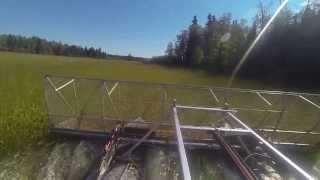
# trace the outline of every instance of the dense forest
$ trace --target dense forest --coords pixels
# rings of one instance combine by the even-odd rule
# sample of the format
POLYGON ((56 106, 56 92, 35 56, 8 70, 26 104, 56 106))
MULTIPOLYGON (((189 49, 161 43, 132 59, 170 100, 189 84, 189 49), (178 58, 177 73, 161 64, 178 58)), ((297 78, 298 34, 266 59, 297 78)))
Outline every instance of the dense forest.
POLYGON ((22 36, 14 35, 0 35, 0 50, 19 52, 33 53, 38 54, 60 55, 67 56, 78 56, 85 57, 104 58, 108 55, 99 48, 98 49, 91 47, 88 48, 75 45, 70 45, 59 42, 53 41, 47 41, 46 39, 42 39, 38 37, 30 37, 30 38, 22 36))
POLYGON ((130 54, 126 56, 122 55, 118 55, 108 54, 100 48, 88 47, 84 47, 76 45, 70 45, 65 43, 53 41, 49 41, 45 39, 42 39, 38 37, 27 37, 16 35, 4 34, 0 36, 0 51, 22 52, 25 53, 43 54, 52 55, 70 56, 77 57, 90 57, 94 58, 113 59, 117 59, 135 61, 147 61, 150 59, 141 57, 136 57, 130 54))
MULTIPOLYGON (((316 84, 313 79, 320 76, 320 11, 319 5, 312 4, 308 4, 302 11, 294 13, 287 6, 278 16, 249 56, 247 61, 241 70, 240 75, 258 79, 282 81, 294 83, 303 83, 316 84)), ((227 13, 219 17, 209 14, 205 25, 200 25, 195 15, 189 28, 181 31, 177 36, 176 40, 168 44, 165 56, 153 58, 155 61, 187 67, 194 68, 203 68, 215 73, 225 73, 229 75, 240 60, 244 53, 266 24, 272 15, 264 5, 260 2, 258 13, 250 25, 244 20, 233 20, 231 14, 227 13)))

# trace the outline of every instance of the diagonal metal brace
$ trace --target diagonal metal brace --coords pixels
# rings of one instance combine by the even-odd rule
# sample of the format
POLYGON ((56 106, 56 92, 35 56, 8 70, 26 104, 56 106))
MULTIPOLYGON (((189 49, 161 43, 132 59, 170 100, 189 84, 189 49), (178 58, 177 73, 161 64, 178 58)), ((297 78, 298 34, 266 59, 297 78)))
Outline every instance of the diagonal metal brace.
POLYGON ((158 123, 154 125, 140 140, 135 144, 126 152, 122 155, 121 155, 120 159, 124 160, 125 159, 126 159, 131 156, 132 152, 140 145, 145 141, 148 139, 148 138, 152 133, 153 132, 158 128, 160 124, 159 125, 158 123))

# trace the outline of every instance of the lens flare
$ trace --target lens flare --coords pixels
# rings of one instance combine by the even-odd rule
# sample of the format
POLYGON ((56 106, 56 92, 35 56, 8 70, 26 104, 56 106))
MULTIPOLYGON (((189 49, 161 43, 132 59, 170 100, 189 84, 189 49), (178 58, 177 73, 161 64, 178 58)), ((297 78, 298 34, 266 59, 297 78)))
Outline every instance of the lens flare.
POLYGON ((289 1, 290 0, 286 0, 284 1, 283 1, 274 14, 270 19, 265 26, 252 43, 241 59, 239 63, 238 63, 231 76, 228 83, 228 87, 231 87, 233 83, 234 79, 238 73, 238 72, 244 63, 247 59, 253 49, 259 41, 263 35, 264 35, 266 31, 270 26, 274 20, 279 14, 284 7, 286 6, 289 1))

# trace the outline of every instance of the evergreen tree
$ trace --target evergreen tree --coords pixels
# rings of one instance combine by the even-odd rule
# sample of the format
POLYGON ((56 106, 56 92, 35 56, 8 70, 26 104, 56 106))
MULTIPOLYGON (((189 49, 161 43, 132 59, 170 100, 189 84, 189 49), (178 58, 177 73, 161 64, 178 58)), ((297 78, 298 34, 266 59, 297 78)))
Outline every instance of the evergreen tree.
POLYGON ((202 41, 201 32, 201 26, 199 26, 198 21, 196 16, 195 15, 192 21, 192 24, 189 28, 189 37, 187 45, 186 54, 186 64, 187 66, 191 66, 195 65, 196 66, 200 64, 202 62, 203 58, 203 52, 201 46, 202 41))

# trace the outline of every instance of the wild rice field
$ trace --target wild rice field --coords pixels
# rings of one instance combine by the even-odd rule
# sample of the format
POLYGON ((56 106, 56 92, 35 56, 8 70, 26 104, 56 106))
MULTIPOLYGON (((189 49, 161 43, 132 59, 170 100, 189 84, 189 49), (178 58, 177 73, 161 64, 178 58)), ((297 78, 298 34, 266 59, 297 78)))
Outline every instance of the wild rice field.
MULTIPOLYGON (((47 113, 44 100, 44 79, 45 75, 73 76, 96 78, 110 80, 118 80, 139 81, 155 83, 184 84, 194 85, 227 86, 228 77, 209 74, 204 71, 169 67, 152 64, 119 60, 108 60, 85 58, 54 56, 39 55, 16 53, 0 52, 0 135, 0 153, 12 152, 30 145, 45 141, 47 137, 48 124, 47 113)), ((237 79, 232 87, 259 89, 266 89, 271 90, 280 86, 256 82, 252 80, 237 79)), ((304 123, 296 121, 296 127, 304 123)), ((242 99, 237 101, 247 101, 242 99)))
MULTIPOLYGON (((105 60, 85 58, 64 57, 56 56, 37 55, 17 53, 0 52, 0 134, 0 152, 8 152, 42 140, 45 136, 47 131, 47 117, 44 102, 44 76, 48 74, 53 75, 72 76, 76 76, 107 79, 112 80, 132 80, 150 82, 209 85, 223 86, 227 83, 227 78, 222 76, 212 76, 203 71, 197 70, 190 70, 170 68, 157 65, 134 62, 115 60, 105 60)), ((257 87, 262 88, 263 85, 252 81, 246 81, 244 80, 236 84, 240 87, 257 87)))

